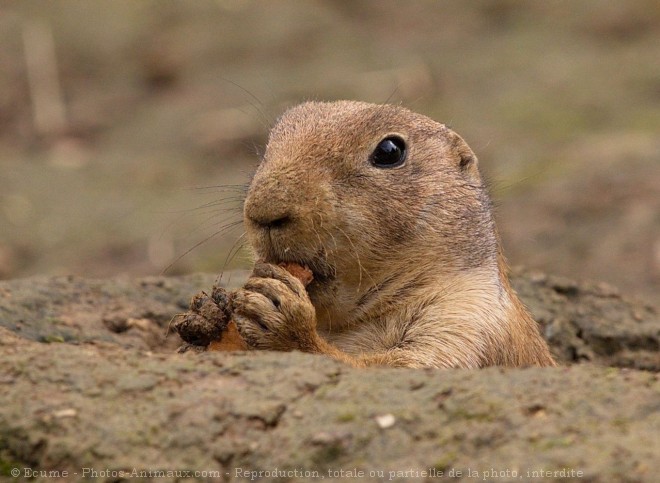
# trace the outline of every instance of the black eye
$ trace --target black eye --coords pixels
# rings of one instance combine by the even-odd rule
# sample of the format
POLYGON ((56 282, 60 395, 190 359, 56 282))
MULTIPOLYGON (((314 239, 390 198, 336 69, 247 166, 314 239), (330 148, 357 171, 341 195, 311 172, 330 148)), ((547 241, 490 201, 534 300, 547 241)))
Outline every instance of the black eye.
POLYGON ((380 168, 391 168, 399 166, 403 164, 406 158, 407 150, 404 140, 397 136, 389 136, 382 140, 377 146, 371 155, 370 160, 373 165, 380 168))

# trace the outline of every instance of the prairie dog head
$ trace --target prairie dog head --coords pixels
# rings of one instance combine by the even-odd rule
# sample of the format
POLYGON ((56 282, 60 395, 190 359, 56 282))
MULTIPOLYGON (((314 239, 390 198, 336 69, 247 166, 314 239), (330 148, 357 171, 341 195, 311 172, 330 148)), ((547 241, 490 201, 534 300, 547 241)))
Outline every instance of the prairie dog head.
POLYGON ((248 239, 258 257, 274 263, 288 261, 308 266, 314 273, 314 280, 308 288, 312 302, 330 313, 332 319, 349 318, 365 293, 399 278, 409 280, 448 276, 473 268, 497 267, 497 241, 489 201, 477 168, 477 159, 462 138, 442 124, 398 106, 339 101, 305 103, 288 110, 271 130, 265 155, 252 180, 243 206, 248 239))

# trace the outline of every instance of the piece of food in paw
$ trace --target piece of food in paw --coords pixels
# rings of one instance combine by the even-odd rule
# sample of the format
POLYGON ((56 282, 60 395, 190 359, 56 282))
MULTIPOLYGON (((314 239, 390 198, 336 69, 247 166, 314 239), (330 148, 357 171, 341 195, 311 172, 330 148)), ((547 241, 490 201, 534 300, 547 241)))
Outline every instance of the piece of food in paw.
POLYGON ((211 341, 207 349, 211 351, 237 351, 246 350, 249 348, 246 342, 242 338, 234 321, 230 320, 225 329, 218 339, 211 341))
MULTIPOLYGON (((218 339, 211 342, 207 350, 218 351, 224 351, 247 350, 249 346, 240 335, 237 327, 234 321, 230 320, 218 339)), ((299 279, 306 288, 313 279, 313 274, 311 270, 299 264, 291 262, 283 262, 278 265, 287 270, 290 274, 299 279)))
MULTIPOLYGON (((221 287, 214 286, 210 296, 203 291, 192 298, 188 312, 180 315, 178 319, 173 323, 173 327, 187 344, 181 348, 179 352, 185 352, 191 349, 188 345, 197 346, 200 350, 221 351, 235 351, 246 350, 250 348, 240 335, 235 322, 231 319, 232 315, 231 294, 221 287)), ((313 279, 313 275, 310 269, 289 261, 278 264, 301 282, 306 287, 313 279)))
MULTIPOLYGON (((230 320, 218 339, 211 342, 207 349, 213 351, 225 351, 246 350, 250 348, 241 336, 234 321, 230 320)), ((314 279, 311 270, 296 263, 288 262, 283 262, 278 265, 285 269, 292 275, 300 280, 305 287, 314 279)))
POLYGON ((300 280, 304 287, 307 287, 312 281, 314 277, 312 271, 306 267, 293 262, 284 262, 277 264, 283 268, 292 275, 300 280))

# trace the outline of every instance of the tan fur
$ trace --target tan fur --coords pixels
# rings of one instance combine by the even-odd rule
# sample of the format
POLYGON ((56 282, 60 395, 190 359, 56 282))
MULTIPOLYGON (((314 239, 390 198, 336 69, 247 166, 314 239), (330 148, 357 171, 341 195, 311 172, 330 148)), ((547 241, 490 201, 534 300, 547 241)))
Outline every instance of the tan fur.
POLYGON ((510 287, 488 196, 477 168, 477 159, 461 137, 443 125, 401 107, 344 101, 329 103, 305 103, 286 112, 272 130, 264 159, 252 180, 244 206, 247 235, 257 258, 267 262, 256 265, 254 275, 234 297, 235 319, 240 334, 253 349, 300 350, 326 354, 357 367, 379 364, 412 367, 459 367, 555 365, 534 321, 510 287), (377 168, 370 163, 369 156, 382 139, 395 133, 406 141, 408 152, 406 162, 398 168, 377 168), (308 266, 316 277, 305 290, 297 279, 274 265, 280 262, 293 262, 308 266))

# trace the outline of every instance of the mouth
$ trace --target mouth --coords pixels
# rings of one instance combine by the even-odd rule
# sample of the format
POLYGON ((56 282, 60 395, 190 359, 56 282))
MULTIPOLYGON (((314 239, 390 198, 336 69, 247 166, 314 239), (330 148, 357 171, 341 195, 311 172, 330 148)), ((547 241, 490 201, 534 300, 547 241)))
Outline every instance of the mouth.
POLYGON ((308 292, 314 291, 318 287, 328 285, 336 276, 335 269, 322 257, 314 257, 309 259, 293 256, 280 257, 274 256, 267 256, 262 259, 267 263, 278 265, 289 263, 294 263, 306 268, 312 272, 313 278, 307 287, 308 292))
POLYGON ((336 267, 331 264, 329 254, 323 245, 309 246, 298 243, 291 243, 285 238, 269 233, 268 236, 257 236, 252 238, 251 243, 256 253, 258 259, 264 262, 276 265, 292 263, 302 266, 311 271, 313 278, 306 288, 310 296, 323 290, 336 279, 336 267))

